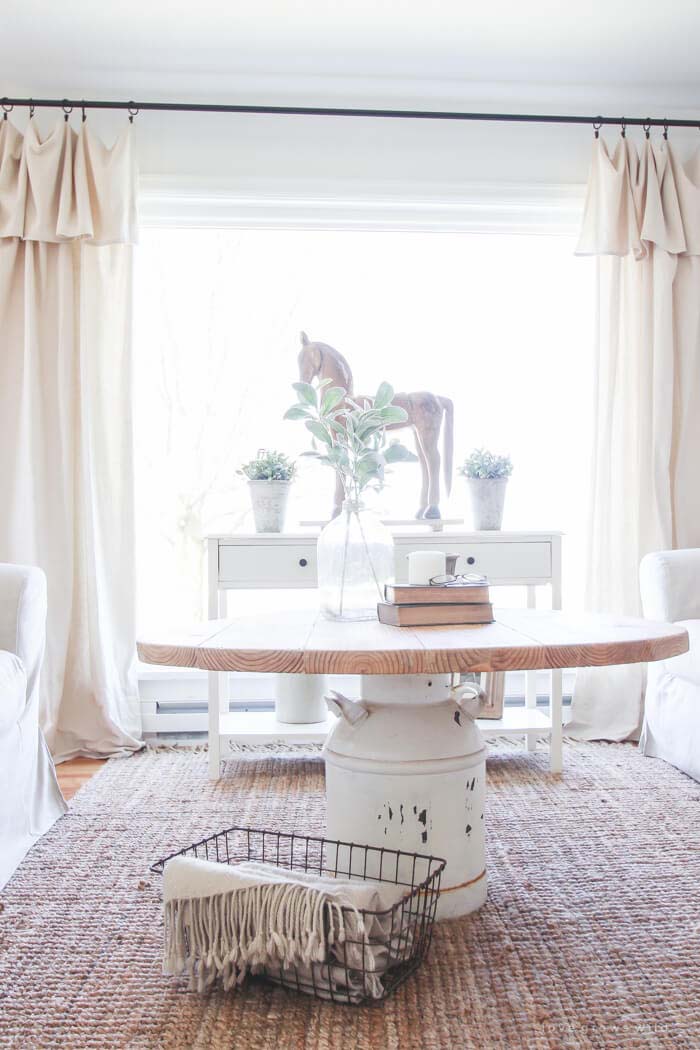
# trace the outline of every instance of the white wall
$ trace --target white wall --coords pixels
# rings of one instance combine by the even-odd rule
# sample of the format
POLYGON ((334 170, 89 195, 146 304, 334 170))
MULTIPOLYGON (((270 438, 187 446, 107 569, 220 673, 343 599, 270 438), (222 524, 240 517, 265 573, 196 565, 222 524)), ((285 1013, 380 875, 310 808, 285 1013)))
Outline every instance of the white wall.
POLYGON ((408 183, 509 182, 579 183, 585 180, 591 136, 589 129, 563 126, 501 125, 345 118, 147 114, 137 117, 142 171, 150 173, 209 174, 294 182, 310 179, 389 183, 404 181, 408 183))

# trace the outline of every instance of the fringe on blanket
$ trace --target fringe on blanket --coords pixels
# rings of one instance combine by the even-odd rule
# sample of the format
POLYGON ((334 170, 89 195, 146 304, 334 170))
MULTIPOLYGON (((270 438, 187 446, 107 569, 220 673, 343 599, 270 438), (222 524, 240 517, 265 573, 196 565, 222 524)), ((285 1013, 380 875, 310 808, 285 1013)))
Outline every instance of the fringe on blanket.
POLYGON ((284 968, 298 964, 308 965, 326 960, 331 947, 347 940, 346 915, 350 915, 352 938, 365 938, 365 929, 361 913, 326 893, 301 885, 286 883, 266 883, 205 897, 166 901, 164 911, 165 939, 164 974, 189 974, 191 988, 202 991, 220 976, 227 990, 241 983, 248 973, 259 972, 267 966, 284 968))

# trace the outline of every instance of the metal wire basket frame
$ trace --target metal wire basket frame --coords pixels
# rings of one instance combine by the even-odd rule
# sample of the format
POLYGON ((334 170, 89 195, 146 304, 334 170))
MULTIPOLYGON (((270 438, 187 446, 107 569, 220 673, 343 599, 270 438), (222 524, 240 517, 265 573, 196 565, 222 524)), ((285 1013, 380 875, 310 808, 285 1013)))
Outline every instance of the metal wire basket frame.
MULTIPOLYGON (((293 990, 338 1003, 377 1003, 391 995, 419 966, 430 946, 442 875, 446 862, 440 858, 398 850, 271 830, 235 826, 202 839, 155 862, 149 870, 162 875, 166 863, 174 857, 187 856, 230 864, 246 861, 266 862, 284 868, 332 877, 379 882, 405 887, 405 892, 392 907, 379 911, 360 909, 365 933, 333 947, 333 959, 305 967, 264 968, 260 976, 293 990)), ((349 928, 354 909, 343 908, 349 928)))

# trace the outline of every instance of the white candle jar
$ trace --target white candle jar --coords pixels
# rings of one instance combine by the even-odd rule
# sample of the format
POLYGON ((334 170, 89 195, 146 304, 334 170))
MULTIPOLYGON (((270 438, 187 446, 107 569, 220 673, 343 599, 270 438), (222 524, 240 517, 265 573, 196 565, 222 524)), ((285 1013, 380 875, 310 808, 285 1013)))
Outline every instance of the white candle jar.
POLYGON ((433 577, 445 574, 446 556, 443 551, 417 551, 408 554, 408 581, 410 585, 428 585, 433 577))

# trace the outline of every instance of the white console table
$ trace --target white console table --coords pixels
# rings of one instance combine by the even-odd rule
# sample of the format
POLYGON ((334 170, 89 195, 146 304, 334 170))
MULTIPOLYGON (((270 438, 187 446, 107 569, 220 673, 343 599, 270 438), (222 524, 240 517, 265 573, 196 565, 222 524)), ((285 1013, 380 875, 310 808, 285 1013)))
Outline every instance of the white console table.
MULTIPOLYGON (((561 532, 469 532, 454 527, 435 532, 424 528, 401 529, 394 532, 397 582, 407 581, 407 553, 422 549, 440 549, 463 556, 457 569, 484 573, 493 586, 523 586, 526 590, 528 609, 536 606, 536 588, 543 586, 551 591, 551 608, 561 609, 561 532)), ((228 590, 311 588, 317 587, 316 556, 317 530, 293 533, 218 535, 208 537, 208 618, 226 617, 228 590)), ((231 741, 258 743, 273 741, 323 742, 335 719, 331 714, 326 722, 298 725, 278 723, 274 712, 229 712, 224 680, 226 676, 218 672, 208 672, 210 765, 218 768, 221 751, 231 741)), ((478 721, 484 736, 523 736, 532 751, 538 736, 549 736, 551 771, 562 771, 562 670, 551 671, 550 712, 548 716, 536 707, 536 671, 526 671, 526 706, 504 708, 502 719, 478 721)))

